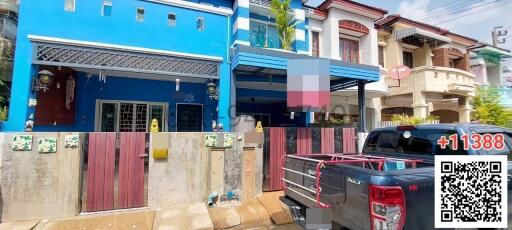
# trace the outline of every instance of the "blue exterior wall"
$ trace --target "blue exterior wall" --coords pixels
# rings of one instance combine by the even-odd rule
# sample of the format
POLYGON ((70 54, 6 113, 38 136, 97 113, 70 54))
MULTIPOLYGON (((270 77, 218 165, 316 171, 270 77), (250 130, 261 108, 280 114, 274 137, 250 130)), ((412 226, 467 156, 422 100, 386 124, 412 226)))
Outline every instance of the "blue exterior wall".
MULTIPOLYGON (((219 105, 219 118, 225 129, 229 131, 229 118, 228 114, 231 76, 228 60, 228 47, 230 43, 230 20, 229 16, 140 0, 133 0, 113 1, 112 16, 101 16, 102 6, 102 0, 76 1, 76 12, 64 12, 64 1, 45 1, 44 4, 35 0, 25 0, 20 2, 20 12, 12 90, 12 101, 10 108, 8 121, 4 123, 2 129, 6 131, 22 131, 29 114, 33 112, 33 108, 27 108, 29 98, 33 96, 30 92, 31 78, 37 70, 31 63, 32 53, 32 45, 26 36, 35 35, 112 44, 157 49, 180 52, 215 56, 223 58, 220 71, 221 79, 220 83, 221 97, 219 105), (135 22, 137 7, 145 8, 144 22, 135 22), (205 30, 201 32, 196 29, 196 17, 203 17, 205 21, 205 30), (173 28, 167 25, 167 13, 174 13, 176 17, 176 24, 173 28)), ((225 0, 212 0, 213 5, 231 6, 232 2, 225 0)))
POLYGON ((180 83, 180 89, 179 94, 186 94, 191 93, 193 95, 193 101, 184 101, 182 97, 173 97, 176 88, 174 81, 162 81, 117 77, 107 77, 106 83, 100 83, 97 76, 93 76, 88 79, 85 73, 79 73, 77 79, 77 84, 75 100, 75 125, 35 126, 33 131, 73 131, 78 130, 86 132, 90 132, 94 131, 95 123, 96 99, 111 100, 118 100, 168 103, 169 107, 168 114, 168 131, 175 131, 176 127, 175 117, 176 111, 175 103, 188 103, 203 104, 203 123, 204 131, 211 131, 212 113, 215 113, 217 104, 215 100, 210 100, 206 94, 206 88, 205 84, 193 83, 180 83))

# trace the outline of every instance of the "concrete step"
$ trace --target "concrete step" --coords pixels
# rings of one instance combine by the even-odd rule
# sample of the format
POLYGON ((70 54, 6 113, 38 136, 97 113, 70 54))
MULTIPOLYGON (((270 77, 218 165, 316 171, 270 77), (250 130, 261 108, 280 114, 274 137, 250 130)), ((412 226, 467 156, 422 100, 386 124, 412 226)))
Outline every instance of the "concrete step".
POLYGON ((196 230, 212 230, 214 226, 210 217, 207 209, 204 203, 192 203, 178 206, 170 208, 162 209, 156 212, 155 219, 153 230, 175 230, 179 229, 196 230))

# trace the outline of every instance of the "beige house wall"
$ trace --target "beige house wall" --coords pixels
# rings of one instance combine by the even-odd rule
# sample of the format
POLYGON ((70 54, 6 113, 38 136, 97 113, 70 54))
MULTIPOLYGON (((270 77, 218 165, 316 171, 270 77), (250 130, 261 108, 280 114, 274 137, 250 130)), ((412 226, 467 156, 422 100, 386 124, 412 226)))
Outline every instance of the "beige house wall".
MULTIPOLYGON (((427 94, 436 93, 443 95, 457 95, 460 99, 460 104, 452 109, 459 112, 459 122, 470 122, 470 110, 469 99, 475 95, 475 88, 474 75, 468 72, 458 69, 446 67, 436 67, 433 65, 432 48, 428 43, 413 50, 413 57, 414 67, 410 76, 400 81, 400 87, 391 87, 389 90, 389 97, 400 95, 412 95, 412 104, 389 105, 384 104, 380 107, 406 107, 413 108, 415 117, 426 117, 432 109, 432 102, 428 101, 427 94)), ((403 65, 403 54, 404 48, 401 41, 395 40, 392 34, 380 31, 379 34, 379 44, 384 45, 384 68, 388 70, 399 65, 403 65)), ((398 86, 398 81, 384 76, 387 84, 391 86, 398 86)), ((398 23, 394 28, 404 28, 408 26, 398 23)), ((458 49, 462 48, 457 44, 452 46, 458 49)))

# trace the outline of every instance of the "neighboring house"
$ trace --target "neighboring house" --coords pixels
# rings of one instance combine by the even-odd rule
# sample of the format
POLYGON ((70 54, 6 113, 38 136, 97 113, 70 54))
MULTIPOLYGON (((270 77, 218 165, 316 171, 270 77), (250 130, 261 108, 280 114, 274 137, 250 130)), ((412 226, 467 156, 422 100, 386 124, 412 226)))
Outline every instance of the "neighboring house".
POLYGON ((0 84, 0 97, 2 97, 2 101, 0 101, 0 106, 5 106, 9 103, 10 97, 10 90, 12 79, 12 72, 17 28, 18 14, 18 10, 17 1, 11 0, 0 0, 0 82, 3 84, 0 84))
MULTIPOLYGON (((375 28, 375 21, 383 17, 388 12, 385 10, 350 1, 336 0, 327 0, 316 8, 305 7, 308 24, 309 55, 343 61, 349 63, 378 66, 378 40, 377 31, 375 28)), ((351 88, 338 90, 331 94, 331 102, 336 109, 330 113, 330 116, 340 116, 345 121, 350 123, 357 124, 359 120, 358 100, 356 86, 351 88)), ((380 97, 387 95, 388 90, 383 78, 377 82, 368 84, 365 89, 366 91, 366 122, 369 129, 373 129, 380 120, 380 97)))
POLYGON ((411 75, 399 82, 386 77, 386 82, 389 86, 389 96, 382 97, 382 121, 390 121, 392 114, 405 114, 418 117, 425 117, 429 115, 439 116, 442 123, 460 122, 470 122, 470 100, 475 94, 474 74, 470 73, 470 54, 467 48, 476 44, 476 40, 452 33, 448 31, 434 26, 404 18, 398 15, 390 15, 376 23, 379 31, 379 53, 380 62, 388 71, 395 66, 405 65, 412 69, 411 75))
POLYGON ((480 42, 471 48, 472 53, 471 62, 471 71, 475 76, 475 81, 479 83, 483 86, 490 85, 498 88, 501 92, 502 104, 507 107, 512 108, 512 73, 505 70, 504 59, 512 57, 512 53, 508 50, 480 42))
MULTIPOLYGON (((292 0, 289 16, 295 26, 295 35, 292 50, 288 51, 282 50, 279 41, 278 34, 270 8, 271 0, 237 0, 234 6, 233 22, 234 46, 231 67, 233 71, 234 86, 236 90, 232 98, 235 109, 234 113, 238 115, 250 115, 261 121, 264 126, 292 126, 299 127, 308 125, 314 121, 312 113, 291 113, 287 107, 287 81, 294 80, 293 78, 287 78, 287 60, 302 59, 321 60, 318 55, 309 57, 311 34, 310 16, 306 17, 306 13, 300 0, 292 0)), ((375 65, 367 65, 342 61, 336 56, 326 56, 329 60, 329 69, 331 77, 330 86, 331 91, 357 86, 364 99, 365 83, 379 80, 379 68, 375 65)), ((311 85, 302 85, 306 91, 311 85)), ((360 127, 361 132, 365 130, 364 123, 360 127)), ((339 1, 353 5, 352 1, 339 1)), ((364 108, 363 104, 357 109, 364 108)))
MULTIPOLYGON (((321 59, 309 56, 309 34, 304 10, 301 0, 292 0, 290 16, 295 26, 295 37, 290 51, 282 50, 273 18, 269 10, 270 0, 212 0, 200 1, 162 0, 131 0, 123 1, 101 0, 86 1, 76 0, 62 0, 39 4, 34 0, 23 0, 20 6, 20 22, 18 31, 10 113, 8 121, 3 124, 3 131, 22 131, 33 119, 35 131, 148 131, 152 119, 158 119, 161 131, 212 131, 212 124, 223 124, 224 130, 230 130, 237 126, 237 115, 251 115, 262 121, 264 126, 307 126, 312 120, 312 113, 292 113, 287 110, 287 61, 293 59, 321 59)), ((329 60, 330 86, 331 91, 357 86, 359 98, 365 98, 365 84, 378 81, 380 73, 374 57, 367 57, 365 49, 375 49, 376 35, 372 27, 373 20, 361 19, 359 23, 364 23, 372 32, 361 40, 361 64, 345 62, 336 57, 329 60)), ((365 111, 363 99, 358 108, 364 118, 365 111)), ((360 122, 360 131, 365 131, 364 122, 360 122)), ((344 4, 355 5, 350 1, 338 1, 344 4)), ((370 7, 365 7, 360 14, 364 14, 370 7)))

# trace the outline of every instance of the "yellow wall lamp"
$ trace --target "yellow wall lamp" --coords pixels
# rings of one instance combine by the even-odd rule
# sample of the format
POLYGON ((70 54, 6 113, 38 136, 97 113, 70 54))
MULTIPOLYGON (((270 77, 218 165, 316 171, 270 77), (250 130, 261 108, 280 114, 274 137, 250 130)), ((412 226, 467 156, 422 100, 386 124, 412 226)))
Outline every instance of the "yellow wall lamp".
POLYGON ((51 72, 47 70, 42 70, 38 72, 37 76, 33 77, 32 86, 32 91, 35 92, 42 90, 44 91, 42 92, 46 92, 52 84, 54 80, 54 74, 51 72))

